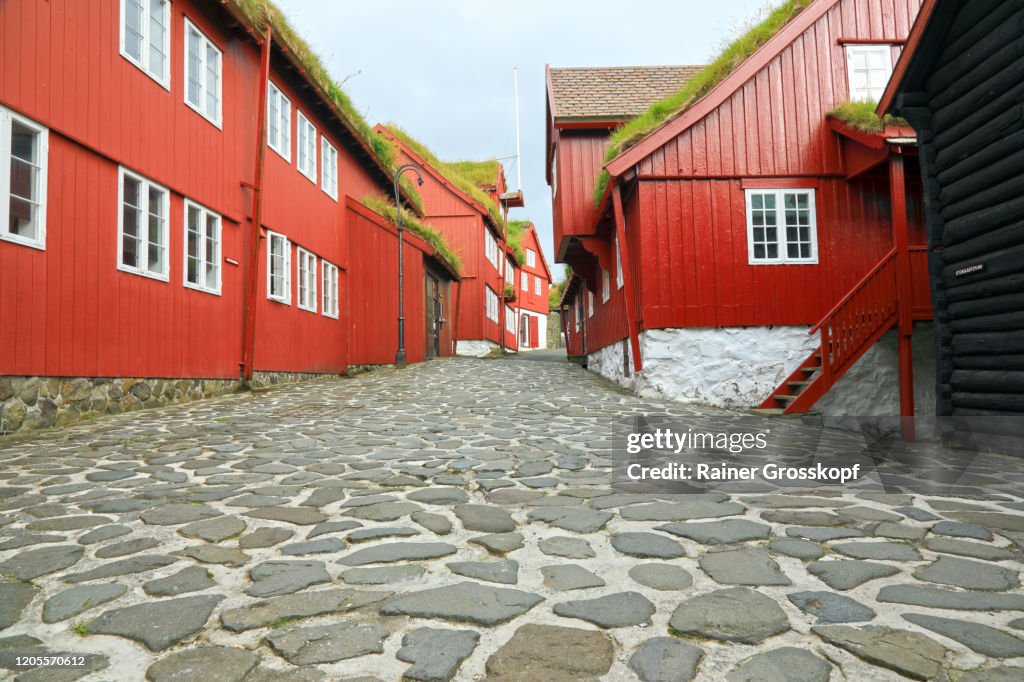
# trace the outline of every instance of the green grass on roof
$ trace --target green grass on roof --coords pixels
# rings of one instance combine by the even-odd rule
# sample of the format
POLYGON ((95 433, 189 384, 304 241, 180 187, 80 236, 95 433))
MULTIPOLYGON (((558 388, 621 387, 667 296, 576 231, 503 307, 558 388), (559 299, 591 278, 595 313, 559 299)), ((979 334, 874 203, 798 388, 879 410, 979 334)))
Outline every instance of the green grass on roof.
MULTIPOLYGON (((444 238, 437 230, 421 221, 408 210, 402 208, 402 226, 424 240, 434 248, 439 256, 456 272, 461 274, 462 270, 461 260, 444 238)), ((365 196, 360 200, 363 205, 386 218, 393 223, 397 225, 398 210, 392 200, 379 194, 365 196)))
MULTIPOLYGON (((414 138, 410 134, 394 123, 385 124, 385 128, 448 179, 453 184, 487 209, 489 216, 501 232, 505 230, 505 222, 496 202, 482 190, 472 177, 479 177, 484 174, 479 170, 473 170, 470 175, 464 175, 460 168, 470 164, 478 165, 478 162, 445 162, 441 160, 425 145, 414 138)), ((497 176, 498 161, 479 162, 480 165, 494 163, 495 172, 488 184, 493 184, 497 176)))
MULTIPOLYGON (((610 138, 604 161, 607 163, 635 144, 666 121, 689 107, 707 94, 775 35, 814 0, 787 0, 771 11, 764 20, 750 28, 725 48, 717 58, 690 79, 680 90, 650 106, 646 111, 614 131, 610 138)), ((606 171, 602 171, 595 188, 594 197, 595 205, 599 205, 610 178, 606 171)))
POLYGON ((447 164, 466 178, 475 184, 482 187, 491 187, 496 186, 498 177, 500 170, 500 165, 498 161, 494 159, 482 161, 458 161, 447 164))
MULTIPOLYGON (((292 55, 305 71, 303 75, 319 89, 321 95, 335 109, 335 113, 346 123, 352 132, 366 143, 388 174, 392 174, 397 167, 398 153, 391 142, 373 133, 372 129, 355 107, 351 100, 338 84, 333 81, 320 59, 309 45, 294 29, 281 10, 268 0, 232 0, 233 4, 241 11, 252 25, 262 31, 265 22, 272 28, 274 41, 292 55)), ((406 195, 418 210, 422 211, 422 199, 409 178, 402 177, 401 183, 406 195)))
POLYGON ((522 241, 529 227, 532 223, 528 220, 520 221, 513 220, 508 222, 507 233, 507 243, 512 249, 520 265, 525 264, 525 253, 522 246, 522 241))
POLYGON ((877 103, 870 101, 850 101, 841 103, 827 114, 839 120, 856 129, 869 133, 879 133, 883 131, 886 125, 908 125, 907 120, 886 114, 884 118, 879 118, 876 113, 877 103))

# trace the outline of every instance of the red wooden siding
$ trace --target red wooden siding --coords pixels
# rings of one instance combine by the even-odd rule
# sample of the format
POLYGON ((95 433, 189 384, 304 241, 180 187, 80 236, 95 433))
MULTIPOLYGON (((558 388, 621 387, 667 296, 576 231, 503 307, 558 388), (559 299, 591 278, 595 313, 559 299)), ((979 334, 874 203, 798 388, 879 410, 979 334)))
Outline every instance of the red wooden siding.
MULTIPOLYGON (((398 313, 397 286, 386 286, 388 282, 398 282, 398 244, 397 229, 382 217, 351 201, 348 206, 348 225, 353 256, 347 273, 348 289, 348 327, 350 336, 349 363, 355 365, 392 364, 397 350, 397 321, 398 313)), ((418 362, 426 359, 425 262, 432 250, 424 241, 405 231, 403 253, 405 340, 408 362, 418 362)), ((454 318, 454 293, 447 280, 442 280, 446 325, 442 328, 441 355, 451 355, 451 322, 454 318)))
POLYGON ((555 152, 557 160, 557 193, 553 197, 553 217, 554 243, 557 252, 564 236, 591 233, 595 216, 593 196, 596 180, 602 166, 607 143, 608 129, 593 130, 560 130, 557 134, 558 143, 555 152))
MULTIPOLYGON (((544 267, 542 260, 544 256, 535 229, 531 226, 523 237, 522 246, 524 254, 528 248, 536 253, 536 264, 531 267, 524 262, 520 270, 528 275, 527 290, 522 289, 522 276, 518 274, 515 283, 519 298, 519 305, 524 309, 547 315, 549 308, 548 294, 550 285, 547 272, 544 267), (535 294, 535 278, 539 278, 541 282, 540 294, 535 294)), ((531 345, 536 346, 536 342, 531 345)))
MULTIPOLYGON (((241 184, 253 181, 259 91, 259 46, 238 30, 219 4, 180 0, 170 4, 170 92, 119 54, 119 0, 0 2, 0 103, 49 128, 46 247, 43 251, 0 240, 0 349, 0 374, 59 376, 238 377, 242 342, 243 293, 249 263, 251 192, 241 184), (117 270, 118 176, 119 164, 170 189, 168 283, 117 270), (222 215, 222 294, 217 296, 183 287, 184 197, 222 215), (183 53, 185 16, 222 50, 223 120, 219 129, 185 104, 183 53)), ((345 271, 349 264, 345 200, 382 190, 337 135, 339 125, 293 71, 278 63, 276 54, 271 63, 271 80, 291 99, 291 161, 267 148, 263 196, 263 226, 286 236, 292 242, 292 302, 289 307, 266 299, 266 242, 261 239, 257 278, 255 370, 342 373, 347 365, 350 322, 345 302, 362 298, 369 289, 382 296, 396 286, 389 280, 360 281, 361 289, 353 292, 345 271), (296 169, 296 111, 302 111, 317 129, 317 183, 296 169), (297 245, 317 255, 317 313, 297 307, 297 245), (339 200, 333 200, 320 187, 320 135, 326 135, 338 152, 339 200), (339 321, 322 315, 322 258, 339 266, 339 321)), ((358 327, 352 336, 364 346, 376 338, 358 327)), ((425 331, 410 326, 410 338, 418 333, 421 356, 425 331)), ((422 307, 422 277, 418 296, 409 296, 422 307)))

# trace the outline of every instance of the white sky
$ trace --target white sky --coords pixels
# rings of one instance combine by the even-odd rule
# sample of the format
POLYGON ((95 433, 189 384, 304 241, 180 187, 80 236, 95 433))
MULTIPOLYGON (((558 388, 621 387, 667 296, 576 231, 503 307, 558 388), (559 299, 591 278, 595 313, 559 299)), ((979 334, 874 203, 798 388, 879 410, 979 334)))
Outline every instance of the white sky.
MULTIPOLYGON (((500 9, 498 4, 476 0, 276 0, 299 32, 312 45, 370 123, 395 121, 445 160, 498 158, 514 155, 513 66, 519 69, 522 176, 526 207, 510 211, 510 219, 533 219, 542 238, 546 258, 552 265, 551 198, 544 174, 545 102, 544 66, 602 66, 707 63, 742 26, 764 8, 766 0, 631 0, 625 3, 602 0, 519 0, 500 9)), ((512 160, 503 161, 511 189, 515 187, 516 169, 512 160)), ((560 280, 562 267, 552 267, 560 280)))

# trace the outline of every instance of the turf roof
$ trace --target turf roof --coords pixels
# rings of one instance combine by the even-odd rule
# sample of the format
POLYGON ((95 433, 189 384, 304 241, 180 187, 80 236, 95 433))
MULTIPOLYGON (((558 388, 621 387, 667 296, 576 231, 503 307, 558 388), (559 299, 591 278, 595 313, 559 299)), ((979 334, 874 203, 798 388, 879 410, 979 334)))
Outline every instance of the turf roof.
POLYGON ((869 133, 882 133, 886 125, 909 125, 905 119, 886 115, 883 119, 876 114, 877 102, 866 101, 850 101, 841 103, 829 112, 829 116, 841 121, 854 128, 869 133))
POLYGON ((522 240, 531 224, 531 221, 517 221, 513 220, 508 222, 507 235, 507 243, 512 249, 519 263, 524 265, 525 261, 525 253, 522 246, 522 240))
MULTIPOLYGON (((310 46, 295 30, 282 12, 269 0, 229 0, 259 32, 263 30, 264 22, 271 27, 275 42, 295 58, 304 71, 303 76, 319 90, 321 96, 355 135, 365 143, 388 174, 393 174, 397 166, 398 152, 393 143, 374 133, 371 127, 356 109, 350 98, 330 76, 322 62, 310 46)), ((418 210, 422 211, 422 201, 418 192, 408 178, 403 177, 401 183, 406 195, 418 210)))
MULTIPOLYGON (((669 119, 684 111, 711 91, 815 0, 786 0, 771 11, 764 20, 750 28, 730 44, 708 65, 695 75, 679 90, 668 97, 654 103, 642 114, 616 129, 610 137, 604 160, 606 164, 638 142, 669 119)), ((608 172, 602 170, 594 190, 594 203, 599 206, 610 179, 608 172)))
MULTIPOLYGON (((444 238, 437 230, 421 221, 409 211, 403 208, 401 214, 403 228, 417 235, 434 248, 440 258, 446 262, 455 272, 461 274, 462 270, 461 260, 444 238)), ((397 224, 398 210, 392 200, 380 194, 364 196, 360 201, 363 205, 386 218, 391 222, 397 224)))
POLYGON ((496 181, 499 165, 496 160, 477 162, 468 161, 452 162, 441 161, 427 146, 417 140, 395 123, 387 123, 384 127, 404 144, 438 171, 450 182, 485 208, 496 227, 503 233, 506 229, 505 222, 495 201, 482 190, 479 184, 493 185, 496 181), (485 183, 477 183, 474 179, 484 177, 491 167, 495 171, 485 183), (467 175, 459 168, 469 170, 467 175))

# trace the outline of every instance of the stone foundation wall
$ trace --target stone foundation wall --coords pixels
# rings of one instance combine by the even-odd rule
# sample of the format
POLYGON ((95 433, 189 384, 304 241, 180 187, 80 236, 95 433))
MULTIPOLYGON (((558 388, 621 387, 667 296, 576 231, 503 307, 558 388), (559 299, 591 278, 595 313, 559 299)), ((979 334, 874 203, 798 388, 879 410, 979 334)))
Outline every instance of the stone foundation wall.
POLYGON ((457 344, 457 356, 480 357, 484 357, 500 348, 497 344, 488 340, 459 340, 457 344))
MULTIPOLYGON (((642 373, 625 376, 623 354, 629 355, 629 343, 614 343, 588 356, 588 368, 642 395, 733 409, 751 409, 759 404, 820 344, 820 337, 807 335, 807 327, 749 327, 745 328, 688 328, 649 330, 639 334, 644 367, 642 373)), ((895 332, 888 332, 812 409, 827 416, 885 416, 898 414, 898 373, 895 332)), ((933 325, 923 324, 915 328, 914 347, 916 413, 924 416, 935 415, 935 354, 933 325)))
POLYGON ((561 315, 557 312, 550 312, 547 317, 547 348, 562 348, 565 346, 564 341, 564 337, 561 325, 561 315))
MULTIPOLYGON (((141 409, 189 402, 240 391, 244 386, 240 380, 220 379, 104 378, 64 377, 32 377, 2 376, 0 380, 0 435, 36 429, 65 426, 102 415, 115 414, 141 409)), ((256 372, 251 383, 254 388, 309 380, 326 376, 317 374, 256 372)))

